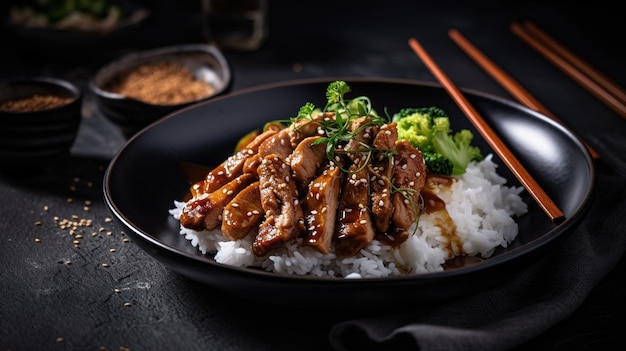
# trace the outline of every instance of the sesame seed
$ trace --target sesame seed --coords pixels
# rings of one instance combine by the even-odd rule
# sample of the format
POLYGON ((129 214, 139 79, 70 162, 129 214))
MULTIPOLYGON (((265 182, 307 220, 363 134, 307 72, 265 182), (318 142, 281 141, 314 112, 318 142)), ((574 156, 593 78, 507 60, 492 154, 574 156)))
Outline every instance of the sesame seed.
POLYGON ((36 243, 40 243, 42 241, 38 238, 34 238, 36 239, 34 240, 36 243))
POLYGON ((110 265, 106 263, 102 263, 101 266, 104 267, 109 267, 110 265))
POLYGON ((125 301, 124 306, 129 307, 132 305, 130 302, 126 302, 125 301))
POLYGON ((122 291, 118 288, 115 288, 114 291, 115 293, 119 293, 122 291))
POLYGON ((40 225, 43 223, 41 221, 38 221, 34 222, 34 225, 40 225))
POLYGON ((109 252, 116 252, 116 249, 115 248, 111 248, 110 250, 109 248, 109 252))
POLYGON ((60 342, 59 343, 64 341, 64 338, 62 337, 57 337, 56 340, 56 342, 60 342))

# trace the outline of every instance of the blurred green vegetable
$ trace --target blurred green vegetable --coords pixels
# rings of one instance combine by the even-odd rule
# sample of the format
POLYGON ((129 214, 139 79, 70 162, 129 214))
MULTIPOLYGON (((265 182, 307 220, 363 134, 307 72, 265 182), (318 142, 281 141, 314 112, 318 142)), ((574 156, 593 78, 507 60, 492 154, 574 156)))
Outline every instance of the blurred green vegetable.
POLYGON ((73 12, 80 12, 92 15, 98 18, 103 18, 107 16, 112 7, 120 7, 119 1, 113 0, 35 0, 30 5, 36 12, 46 16, 51 22, 57 22, 67 17, 73 12))

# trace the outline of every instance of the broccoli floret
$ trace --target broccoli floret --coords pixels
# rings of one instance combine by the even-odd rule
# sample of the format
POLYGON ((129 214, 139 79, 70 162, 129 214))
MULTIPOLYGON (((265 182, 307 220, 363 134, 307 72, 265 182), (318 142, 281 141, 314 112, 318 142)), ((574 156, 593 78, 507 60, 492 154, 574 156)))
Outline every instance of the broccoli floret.
POLYGON ((434 134, 433 143, 436 152, 442 154, 452 162, 453 166, 452 174, 460 174, 464 173, 466 168, 470 161, 475 160, 481 160, 483 156, 479 148, 471 145, 473 139, 473 135, 468 129, 463 129, 455 134, 438 132, 434 134))
POLYGON ((425 158, 431 160, 425 164, 430 172, 442 174, 448 169, 449 165, 442 166, 441 158, 447 159, 453 166, 450 174, 460 174, 464 173, 468 163, 472 160, 479 160, 483 158, 481 151, 476 147, 471 145, 473 138, 471 131, 464 129, 455 134, 450 128, 449 116, 440 108, 436 107, 423 107, 419 108, 404 108, 393 116, 393 121, 397 123, 399 139, 406 139, 423 153, 425 158), (431 156, 438 153, 441 157, 431 156))
POLYGON ((398 135, 399 139, 406 139, 423 152, 435 152, 432 140, 432 136, 436 130, 440 130, 445 131, 449 130, 449 119, 442 109, 435 107, 424 107, 422 108, 404 108, 394 115, 392 120, 397 123, 398 135))
POLYGON ((423 152, 424 161, 427 169, 429 172, 444 175, 451 175, 454 167, 451 161, 440 154, 435 152, 423 152))

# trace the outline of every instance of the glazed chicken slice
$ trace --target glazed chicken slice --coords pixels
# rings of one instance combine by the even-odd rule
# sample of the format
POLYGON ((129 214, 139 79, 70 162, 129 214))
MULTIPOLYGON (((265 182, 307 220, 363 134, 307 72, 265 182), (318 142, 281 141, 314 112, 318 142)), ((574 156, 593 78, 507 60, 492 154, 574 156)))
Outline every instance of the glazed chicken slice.
POLYGON ((370 192, 372 217, 377 232, 384 233, 388 230, 393 209, 391 202, 391 181, 393 169, 392 165, 393 159, 390 152, 394 147, 398 136, 395 121, 381 126, 380 130, 376 135, 373 144, 375 150, 369 170, 370 176, 371 188, 370 192))
POLYGON ((313 144, 321 138, 321 136, 317 135, 305 138, 301 141, 289 157, 288 161, 291 167, 294 179, 298 185, 298 189, 305 189, 308 187, 309 183, 317 174, 320 168, 326 159, 326 143, 313 144))
POLYGON ((267 155, 257 169, 258 175, 261 202, 265 217, 264 221, 260 224, 258 233, 253 243, 252 248, 253 253, 258 256, 264 256, 272 249, 278 247, 300 235, 304 229, 303 211, 298 199, 297 185, 291 176, 291 170, 289 166, 283 159, 276 155, 267 155))
POLYGON ((393 177, 392 182, 398 190, 392 194, 392 202, 394 209, 392 217, 393 232, 387 232, 387 239, 399 242, 405 241, 408 235, 407 231, 414 223, 419 213, 419 196, 421 191, 424 186, 426 177, 426 168, 424 162, 422 153, 405 140, 398 140, 396 144, 397 155, 394 156, 393 177))
POLYGON ((232 180, 221 187, 210 193, 203 193, 200 197, 189 200, 182 209, 180 217, 180 222, 184 227, 196 230, 212 230, 218 228, 221 223, 223 209, 235 196, 238 193, 256 179, 256 174, 245 173, 232 180))
POLYGON ((370 243, 374 238, 375 233, 369 210, 369 182, 367 169, 356 164, 353 164, 343 183, 343 187, 339 202, 338 215, 335 240, 335 252, 338 257, 346 257, 353 256, 370 243))
POLYGON ((333 238, 335 231, 335 226, 340 193, 344 171, 330 163, 319 176, 310 182, 309 189, 303 205, 306 230, 304 244, 314 247, 321 253, 326 254, 330 252, 333 238))
POLYGON ((369 145, 371 145, 374 138, 378 131, 378 126, 371 123, 371 117, 361 117, 351 121, 349 129, 354 135, 347 144, 343 148, 347 153, 347 155, 353 162, 362 164, 366 160, 366 155, 360 152, 361 151, 369 150, 369 145))
POLYGON ((191 192, 194 197, 196 197, 203 193, 210 193, 244 173, 243 168, 246 159, 253 156, 258 153, 259 146, 268 138, 277 132, 274 130, 268 130, 258 135, 243 149, 230 156, 223 162, 208 173, 203 181, 194 184, 191 188, 191 192))
POLYGON ((255 181, 249 185, 236 195, 224 208, 222 218, 221 231, 228 240, 237 240, 245 237, 248 233, 257 228, 263 217, 264 211, 261 202, 259 186, 259 182, 255 181))
POLYGON ((246 160, 242 170, 245 172, 256 172, 256 169, 266 156, 274 154, 286 160, 304 139, 317 133, 320 126, 318 122, 302 119, 291 125, 287 128, 280 130, 275 134, 265 140, 259 145, 257 153, 246 160))

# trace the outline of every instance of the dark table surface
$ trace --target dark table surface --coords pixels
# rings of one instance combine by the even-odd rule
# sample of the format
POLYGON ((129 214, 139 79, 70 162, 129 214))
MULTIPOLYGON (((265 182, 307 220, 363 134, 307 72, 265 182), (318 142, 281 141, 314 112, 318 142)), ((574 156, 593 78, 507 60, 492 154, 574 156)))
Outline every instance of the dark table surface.
MULTIPOLYGON (((109 161, 126 140, 119 130, 100 114, 87 87, 87 81, 99 66, 122 54, 152 47, 202 41, 198 1, 149 2, 154 16, 142 27, 109 44, 69 47, 53 42, 35 46, 3 29, 0 59, 0 77, 28 75, 48 75, 73 81, 84 89, 83 122, 69 158, 48 172, 24 177, 0 177, 1 219, 0 224, 0 291, 0 350, 149 350, 170 349, 193 350, 273 350, 277 349, 310 350, 330 349, 326 335, 334 320, 285 326, 277 318, 290 316, 284 311, 266 311, 272 318, 236 308, 241 302, 170 271, 132 243, 112 220, 102 198, 102 176, 109 161), (84 233, 79 246, 73 244, 74 237, 54 220, 92 220, 91 227, 78 227, 84 233), (258 317, 268 322, 259 325, 258 317)), ((405 78, 436 81, 407 44, 408 38, 415 35, 458 86, 480 90, 508 99, 513 98, 455 45, 447 36, 447 29, 456 27, 580 135, 625 134, 625 121, 518 39, 507 29, 510 21, 530 19, 622 85, 626 85, 626 58, 624 47, 608 40, 620 27, 615 9, 601 3, 560 6, 558 2, 467 2, 435 1, 426 2, 320 1, 302 2, 270 1, 270 38, 257 52, 224 52, 233 70, 232 91, 272 82, 313 77, 353 76, 405 78)), ((618 328, 626 314, 626 259, 622 259, 591 292, 584 303, 570 316, 518 349, 591 350, 624 343, 618 328)))

